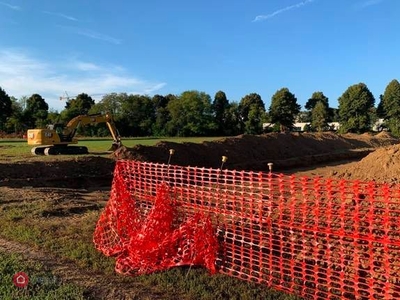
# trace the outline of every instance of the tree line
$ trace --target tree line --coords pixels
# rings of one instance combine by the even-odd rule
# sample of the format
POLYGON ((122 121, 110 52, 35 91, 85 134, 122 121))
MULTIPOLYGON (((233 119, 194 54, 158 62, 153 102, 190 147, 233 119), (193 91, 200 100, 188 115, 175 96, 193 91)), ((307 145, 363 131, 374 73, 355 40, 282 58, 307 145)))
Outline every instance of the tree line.
MULTIPOLYGON (((185 91, 179 95, 168 94, 151 96, 122 93, 106 94, 97 104, 87 93, 82 93, 66 101, 65 108, 60 112, 50 109, 42 95, 36 94, 18 99, 9 95, 0 86, 0 131, 6 134, 20 134, 31 128, 44 128, 50 124, 61 123, 65 124, 75 116, 108 112, 112 114, 121 135, 126 137, 149 136, 232 136, 242 134, 260 134, 266 131, 287 131, 293 129, 294 122, 309 122, 308 131, 322 131, 329 130, 329 122, 340 122, 339 133, 362 133, 370 131, 378 118, 384 119, 384 125, 394 136, 400 136, 400 84, 395 78, 387 86, 384 92, 379 98, 379 103, 375 108, 375 99, 365 83, 359 83, 348 87, 338 100, 338 108, 330 108, 328 97, 321 91, 314 92, 308 100, 302 111, 295 95, 287 88, 280 89, 272 97, 268 110, 259 94, 253 93, 246 95, 238 102, 229 100, 223 91, 218 91, 213 98, 206 93, 194 90, 185 91), (265 123, 272 125, 266 128, 262 127, 265 123)), ((78 133, 88 136, 105 136, 110 134, 104 123, 99 125, 80 128, 78 133)))

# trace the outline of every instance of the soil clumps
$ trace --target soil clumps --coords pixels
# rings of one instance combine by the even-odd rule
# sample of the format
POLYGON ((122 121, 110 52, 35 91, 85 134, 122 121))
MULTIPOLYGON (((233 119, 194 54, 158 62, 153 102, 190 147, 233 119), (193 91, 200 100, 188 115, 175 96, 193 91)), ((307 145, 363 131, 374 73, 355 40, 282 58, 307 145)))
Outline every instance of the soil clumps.
POLYGON ((400 145, 395 145, 378 149, 362 159, 362 160, 350 166, 344 166, 338 169, 338 171, 333 173, 333 176, 346 179, 357 179, 363 181, 368 181, 385 182, 391 184, 396 184, 400 183, 400 145))

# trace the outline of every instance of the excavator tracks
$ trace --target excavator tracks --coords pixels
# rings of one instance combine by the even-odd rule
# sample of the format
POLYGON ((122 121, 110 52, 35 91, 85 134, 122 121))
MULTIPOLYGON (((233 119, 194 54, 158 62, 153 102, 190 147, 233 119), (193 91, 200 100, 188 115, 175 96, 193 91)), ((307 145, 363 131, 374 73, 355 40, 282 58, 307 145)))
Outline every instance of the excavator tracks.
POLYGON ((31 153, 34 155, 44 155, 48 156, 55 155, 74 155, 85 154, 89 154, 88 149, 87 147, 83 146, 38 146, 40 147, 35 147, 31 149, 31 153))

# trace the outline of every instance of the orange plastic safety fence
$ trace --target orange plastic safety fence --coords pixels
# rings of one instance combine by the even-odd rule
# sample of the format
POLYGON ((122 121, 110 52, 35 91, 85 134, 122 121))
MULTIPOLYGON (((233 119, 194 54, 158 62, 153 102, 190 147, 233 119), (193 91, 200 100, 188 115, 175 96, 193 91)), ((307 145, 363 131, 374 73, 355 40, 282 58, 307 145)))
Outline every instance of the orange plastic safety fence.
POLYGON ((158 184, 154 194, 146 196, 144 204, 130 192, 129 181, 124 181, 124 174, 118 166, 115 171, 111 197, 97 224, 94 239, 96 247, 105 254, 109 256, 116 256, 116 272, 124 274, 133 275, 146 274, 176 266, 187 265, 202 265, 209 269, 212 274, 216 272, 215 263, 218 246, 215 232, 209 218, 200 213, 193 214, 187 217, 178 214, 176 210, 177 203, 170 200, 169 189, 164 183, 158 184))
POLYGON ((211 271, 217 271, 246 280, 260 283, 310 299, 400 299, 400 186, 334 179, 287 176, 280 174, 186 167, 130 161, 117 161, 111 197, 97 224, 94 239, 97 248, 107 255, 117 255, 117 271, 128 274, 138 274, 147 273, 179 265, 203 265, 211 271))

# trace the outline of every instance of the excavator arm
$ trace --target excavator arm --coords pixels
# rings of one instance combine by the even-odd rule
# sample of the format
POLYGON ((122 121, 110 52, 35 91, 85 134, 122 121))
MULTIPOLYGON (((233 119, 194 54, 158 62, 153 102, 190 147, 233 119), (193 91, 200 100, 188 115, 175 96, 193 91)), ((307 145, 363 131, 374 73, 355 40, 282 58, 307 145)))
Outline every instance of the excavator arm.
POLYGON ((113 138, 113 144, 117 145, 118 147, 122 146, 121 139, 119 133, 111 116, 111 115, 107 114, 103 115, 104 114, 97 114, 95 115, 80 115, 70 120, 66 126, 64 130, 63 134, 68 136, 68 140, 72 141, 77 131, 80 126, 100 124, 105 122, 113 138))
POLYGON ((113 138, 113 142, 111 148, 110 147, 109 151, 114 151, 118 149, 122 146, 121 138, 119 133, 116 127, 114 122, 111 120, 109 121, 107 121, 106 124, 113 138))

